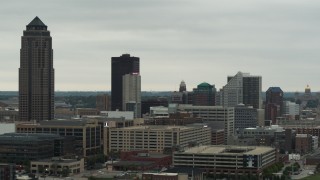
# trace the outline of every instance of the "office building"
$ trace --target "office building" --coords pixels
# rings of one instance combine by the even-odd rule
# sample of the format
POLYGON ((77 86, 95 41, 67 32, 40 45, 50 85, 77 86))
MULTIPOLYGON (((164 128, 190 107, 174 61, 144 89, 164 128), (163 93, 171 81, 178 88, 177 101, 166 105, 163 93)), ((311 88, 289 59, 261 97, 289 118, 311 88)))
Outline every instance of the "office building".
POLYGON ((183 149, 188 147, 194 144, 200 144, 207 145, 211 143, 211 138, 210 129, 202 124, 197 125, 179 126, 163 126, 159 125, 153 126, 136 126, 120 128, 109 128, 109 146, 108 151, 120 151, 143 150, 147 150, 151 152, 159 152, 163 153, 167 150, 169 151, 174 148, 183 149))
POLYGON ((252 127, 256 127, 258 124, 258 115, 257 110, 250 106, 246 106, 242 104, 235 106, 234 110, 235 112, 235 129, 242 129, 252 127))
POLYGON ((199 168, 207 171, 207 173, 215 175, 221 174, 225 174, 230 176, 247 175, 259 176, 262 171, 269 166, 276 162, 276 152, 274 148, 268 147, 242 146, 211 145, 209 146, 199 146, 191 148, 181 152, 175 152, 173 156, 173 165, 176 167, 190 167, 199 168))
POLYGON ((271 120, 273 124, 276 124, 276 118, 282 116, 284 110, 283 105, 283 92, 280 87, 271 87, 266 91, 266 95, 265 112, 265 116, 266 120, 271 120))
POLYGON ((297 120, 299 119, 300 111, 300 105, 295 103, 296 102, 284 101, 283 104, 283 115, 287 117, 287 119, 293 120, 297 120))
POLYGON ((296 134, 295 151, 295 152, 300 154, 303 155, 308 153, 312 151, 313 147, 312 146, 312 135, 308 134, 296 134))
POLYGON ((122 105, 123 107, 123 76, 127 74, 138 73, 139 75, 140 69, 140 64, 139 66, 140 61, 138 57, 133 57, 129 55, 131 54, 124 54, 119 57, 112 57, 111 60, 111 109, 112 111, 117 110, 123 110, 122 105))
POLYGON ((177 112, 187 112, 192 113, 195 117, 199 117, 203 119, 204 123, 223 123, 224 132, 225 138, 225 143, 227 143, 230 138, 234 135, 234 108, 230 107, 214 106, 195 106, 183 104, 181 104, 177 106, 177 112))
POLYGON ((261 95, 262 89, 262 77, 260 76, 253 76, 249 75, 243 77, 243 104, 245 104, 247 106, 252 106, 252 107, 257 109, 261 109, 262 105, 262 99, 261 95))
POLYGON ((123 85, 122 86, 122 110, 125 111, 130 111, 134 112, 134 117, 136 118, 140 118, 141 116, 141 76, 137 73, 133 73, 129 74, 123 75, 122 80, 123 85))
POLYGON ((187 91, 186 87, 186 83, 183 81, 181 81, 179 88, 179 92, 183 92, 187 91))
POLYGON ((168 107, 168 102, 167 98, 163 97, 158 97, 160 98, 155 98, 149 99, 142 101, 142 110, 141 115, 146 114, 150 112, 150 107, 157 106, 163 106, 168 107))
POLYGON ((63 155, 64 148, 64 138, 58 135, 48 134, 38 134, 16 133, 7 133, 0 136, 0 159, 4 162, 16 163, 20 163, 27 160, 32 160, 52 157, 55 156, 59 156, 63 155))
POLYGON ((27 26, 23 34, 21 41, 20 59, 19 78, 19 113, 20 121, 30 121, 37 120, 35 121, 50 120, 54 118, 54 79, 53 58, 52 39, 46 25, 36 16, 27 26))
POLYGON ((44 133, 57 134, 61 136, 67 137, 71 137, 75 138, 72 144, 73 148, 73 153, 79 156, 84 157, 101 153, 102 149, 102 145, 101 141, 102 137, 101 127, 96 120, 90 120, 82 119, 80 120, 60 120, 42 121, 39 123, 33 124, 35 123, 21 123, 16 125, 16 132, 21 133, 44 133))
POLYGON ((72 176, 73 175, 81 173, 84 171, 84 160, 83 158, 79 159, 71 158, 65 157, 67 158, 61 157, 54 157, 52 158, 42 159, 38 160, 34 160, 30 162, 30 169, 31 173, 43 173, 47 172, 49 174, 58 174, 62 175, 64 171, 68 170, 69 172, 68 174, 72 176), (43 172, 39 172, 39 170, 41 171, 43 172))
POLYGON ((197 86, 198 87, 193 89, 193 105, 198 106, 214 106, 215 104, 215 96, 216 90, 214 86, 215 85, 211 85, 205 82, 200 84, 197 86))
POLYGON ((216 102, 225 107, 234 107, 239 104, 244 104, 247 106, 252 106, 253 108, 260 109, 262 104, 261 92, 262 90, 262 80, 261 76, 253 76, 248 73, 245 73, 239 72, 234 76, 229 76, 228 78, 228 82, 220 91, 217 96, 217 98, 216 102))
POLYGON ((96 109, 99 111, 109 111, 111 109, 110 106, 110 99, 109 95, 105 94, 99 94, 101 95, 97 95, 96 100, 96 109))

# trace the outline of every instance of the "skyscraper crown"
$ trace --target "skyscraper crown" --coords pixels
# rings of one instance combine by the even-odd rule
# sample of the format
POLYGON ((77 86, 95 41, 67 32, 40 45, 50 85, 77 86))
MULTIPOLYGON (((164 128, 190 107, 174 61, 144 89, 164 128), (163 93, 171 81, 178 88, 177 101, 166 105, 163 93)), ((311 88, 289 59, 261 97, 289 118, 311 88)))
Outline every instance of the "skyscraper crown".
POLYGON ((26 27, 27 27, 27 30, 47 30, 47 26, 36 16, 26 27))

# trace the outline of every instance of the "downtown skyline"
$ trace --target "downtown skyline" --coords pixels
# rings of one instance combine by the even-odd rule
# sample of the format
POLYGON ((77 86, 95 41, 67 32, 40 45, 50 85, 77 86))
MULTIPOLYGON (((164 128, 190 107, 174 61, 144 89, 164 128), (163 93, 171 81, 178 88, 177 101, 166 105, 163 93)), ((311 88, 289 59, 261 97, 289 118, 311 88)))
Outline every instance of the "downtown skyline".
POLYGON ((259 2, 246 0, 241 2, 221 1, 133 1, 90 1, 47 2, 43 4, 39 0, 30 2, 5 2, 0 8, 3 21, 0 26, 0 59, 1 63, 0 72, 0 91, 18 91, 18 76, 21 29, 36 16, 43 20, 49 28, 53 39, 53 56, 54 62, 56 91, 74 90, 85 91, 111 91, 111 58, 127 53, 140 58, 141 87, 143 91, 178 91, 181 80, 186 82, 187 90, 190 91, 203 81, 214 85, 218 89, 227 84, 227 75, 233 76, 239 71, 262 76, 262 90, 266 91, 270 86, 279 86, 285 91, 304 91, 305 86, 309 84, 313 92, 319 91, 320 86, 317 72, 320 42, 317 36, 320 27, 317 23, 320 2, 312 1, 305 2, 295 1, 277 1, 259 2))

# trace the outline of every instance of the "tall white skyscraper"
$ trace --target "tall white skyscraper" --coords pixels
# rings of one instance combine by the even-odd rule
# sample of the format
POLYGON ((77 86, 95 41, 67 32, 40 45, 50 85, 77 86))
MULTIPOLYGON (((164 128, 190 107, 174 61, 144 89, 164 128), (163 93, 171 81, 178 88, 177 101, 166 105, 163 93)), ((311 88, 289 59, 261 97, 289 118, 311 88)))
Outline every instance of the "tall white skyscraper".
POLYGON ((134 116, 137 118, 141 117, 141 76, 138 74, 140 73, 133 73, 129 74, 126 74, 122 76, 122 87, 123 85, 122 92, 122 97, 123 101, 122 108, 124 111, 132 111, 134 112, 134 116))

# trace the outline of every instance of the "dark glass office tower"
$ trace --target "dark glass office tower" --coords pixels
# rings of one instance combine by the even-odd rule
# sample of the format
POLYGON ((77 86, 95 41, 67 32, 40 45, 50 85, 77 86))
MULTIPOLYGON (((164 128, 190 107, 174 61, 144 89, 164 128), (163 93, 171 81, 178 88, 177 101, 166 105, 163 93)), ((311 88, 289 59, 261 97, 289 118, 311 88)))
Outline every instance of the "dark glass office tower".
POLYGON ((123 75, 134 73, 140 73, 139 57, 133 57, 129 55, 131 54, 124 54, 119 57, 112 57, 111 60, 111 67, 112 65, 111 72, 111 110, 122 110, 122 105, 123 101, 122 96, 123 84, 122 79, 123 75))
POLYGON ((246 76, 244 77, 243 78, 243 104, 247 105, 248 106, 253 106, 253 108, 260 109, 261 109, 262 103, 262 99, 261 95, 262 89, 262 77, 260 76, 246 76))
POLYGON ((36 16, 26 27, 21 40, 20 60, 19 77, 19 115, 21 121, 30 121, 37 120, 35 121, 50 120, 54 118, 54 79, 53 58, 52 39, 46 25, 36 16))

